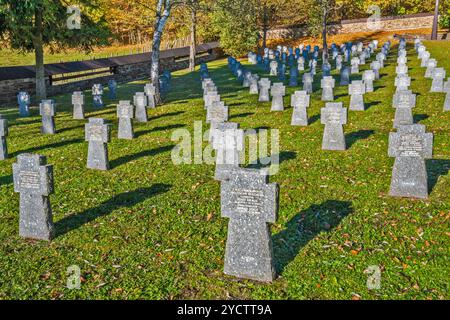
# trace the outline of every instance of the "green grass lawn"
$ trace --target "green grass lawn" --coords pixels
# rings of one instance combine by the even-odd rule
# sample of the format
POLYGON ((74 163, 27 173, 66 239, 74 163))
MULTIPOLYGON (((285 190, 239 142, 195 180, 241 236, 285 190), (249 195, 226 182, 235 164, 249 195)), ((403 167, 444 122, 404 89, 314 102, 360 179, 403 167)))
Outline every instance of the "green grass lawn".
MULTIPOLYGON (((132 141, 117 140, 116 101, 107 101, 107 107, 99 111, 87 106, 88 116, 103 117, 113 122, 112 141, 109 145, 112 170, 105 172, 86 170, 87 144, 84 140, 84 121, 71 120, 70 94, 56 97, 58 114, 56 118, 57 135, 44 136, 39 133, 40 119, 35 108, 31 118, 18 118, 16 107, 1 111, 10 121, 9 147, 12 158, 0 163, 0 299, 45 298, 64 299, 83 298, 132 299, 223 298, 312 299, 448 299, 450 218, 450 141, 449 134, 450 112, 443 113, 444 94, 430 92, 431 80, 426 79, 410 43, 409 65, 413 91, 418 94, 417 107, 413 110, 416 122, 426 125, 427 131, 434 133, 434 158, 427 163, 431 193, 428 200, 399 199, 387 196, 394 159, 387 156, 388 138, 395 110, 391 107, 397 53, 394 49, 382 73, 382 80, 375 82, 375 92, 365 95, 365 103, 371 107, 364 112, 350 111, 345 131, 348 148, 345 152, 321 151, 323 127, 320 123, 321 93, 317 76, 309 114, 312 124, 307 127, 290 126, 292 107, 278 113, 270 113, 270 103, 260 103, 238 84, 223 60, 209 64, 210 73, 230 111, 230 121, 238 122, 243 129, 267 127, 280 130, 281 165, 279 173, 270 179, 280 185, 280 206, 278 222, 272 226, 276 267, 280 275, 273 284, 264 284, 225 276, 222 271, 228 220, 220 217, 220 185, 213 179, 214 165, 173 165, 171 159, 171 132, 180 127, 193 132, 194 120, 205 121, 199 73, 175 72, 166 104, 150 111, 148 124, 135 124, 136 139, 132 141), (54 165, 55 194, 51 196, 57 237, 50 243, 20 239, 18 235, 19 196, 13 192, 12 167, 19 153, 30 152, 46 155, 49 163, 54 165), (67 267, 77 264, 81 269, 83 280, 80 290, 66 289, 67 267), (381 290, 368 290, 366 269, 375 265, 381 268, 381 290)), ((433 56, 450 72, 450 42, 426 43, 433 56)), ((131 99, 134 92, 143 90, 143 81, 119 86, 119 99, 131 99)), ((335 94, 348 108, 349 100, 345 87, 336 87, 335 94)), ((288 88, 289 95, 300 88, 288 88)), ((286 106, 291 99, 286 95, 286 106)))

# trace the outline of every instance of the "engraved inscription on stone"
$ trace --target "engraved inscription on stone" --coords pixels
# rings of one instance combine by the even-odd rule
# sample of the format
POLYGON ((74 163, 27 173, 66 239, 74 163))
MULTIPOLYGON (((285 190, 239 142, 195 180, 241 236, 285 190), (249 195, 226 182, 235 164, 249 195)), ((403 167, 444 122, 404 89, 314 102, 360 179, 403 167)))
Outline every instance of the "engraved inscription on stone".
POLYGON ((404 156, 404 157, 408 156, 413 157, 420 157, 423 151, 422 140, 422 138, 414 134, 407 134, 409 135, 404 135, 400 137, 400 141, 398 149, 399 151, 399 156, 404 156))
POLYGON ((260 214, 263 212, 262 207, 264 203, 264 194, 262 190, 252 189, 246 189, 236 188, 231 191, 233 196, 236 196, 236 213, 260 214))
POLYGON ((27 171, 23 171, 19 172, 19 187, 25 189, 36 189, 36 190, 40 189, 40 176, 39 172, 27 171))

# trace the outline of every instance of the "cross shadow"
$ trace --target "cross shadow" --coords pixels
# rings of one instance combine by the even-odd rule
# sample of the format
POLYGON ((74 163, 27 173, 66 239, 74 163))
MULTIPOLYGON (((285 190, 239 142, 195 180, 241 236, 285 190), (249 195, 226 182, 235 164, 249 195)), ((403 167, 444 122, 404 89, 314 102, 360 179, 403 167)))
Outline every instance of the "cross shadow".
POLYGON ((297 152, 289 151, 283 151, 278 154, 258 159, 257 163, 250 164, 246 167, 248 168, 257 169, 261 169, 269 166, 273 164, 272 159, 277 158, 278 158, 278 164, 280 164, 286 161, 296 159, 297 155, 297 152))
POLYGON ((419 123, 419 122, 427 119, 430 117, 426 114, 415 114, 414 113, 413 118, 414 123, 419 123))
POLYGON ((110 165, 112 169, 113 169, 119 166, 127 163, 134 160, 144 157, 152 156, 169 151, 173 149, 174 145, 167 145, 169 146, 164 146, 153 149, 141 151, 141 152, 121 157, 110 161, 110 165))
POLYGON ((19 151, 14 152, 11 156, 14 157, 20 154, 25 153, 32 153, 45 149, 49 149, 61 147, 72 144, 81 143, 84 141, 81 139, 72 139, 70 140, 65 140, 58 142, 42 146, 34 147, 27 149, 19 151))
MULTIPOLYGON (((26 119, 26 117, 17 117, 16 120, 16 121, 11 121, 11 125, 14 126, 30 125, 33 124, 40 123, 43 121, 40 119, 35 119, 27 121, 18 121, 17 120, 22 119, 26 119)), ((9 121, 8 117, 7 118, 9 121)))
POLYGON ((82 125, 77 126, 73 127, 69 127, 60 129, 57 130, 57 133, 62 133, 67 131, 76 130, 74 129, 84 128, 84 124, 82 125))
POLYGON ((346 145, 347 143, 347 148, 350 148, 355 142, 359 140, 366 139, 375 133, 375 131, 373 130, 358 130, 360 131, 352 132, 350 133, 345 135, 346 145))
POLYGON ((386 88, 386 86, 380 85, 374 85, 374 92, 378 91, 380 89, 386 88))
POLYGON ((349 96, 348 93, 342 93, 344 94, 339 94, 335 96, 335 100, 337 100, 341 98, 349 96))
POLYGON ((371 101, 373 102, 366 103, 365 106, 365 110, 367 110, 371 108, 372 107, 379 105, 382 102, 380 101, 371 101))
POLYGON ((8 176, 4 176, 0 177, 0 185, 2 185, 11 184, 13 181, 13 176, 11 175, 6 175, 8 176))
POLYGON ((147 130, 135 132, 135 136, 136 138, 149 133, 153 132, 162 131, 180 128, 185 127, 185 125, 183 124, 172 124, 174 125, 169 125, 157 127, 147 130))
MULTIPOLYGON (((93 109, 87 112, 85 111, 85 115, 86 121, 91 117, 97 117, 103 115, 111 114, 116 113, 116 110, 105 110, 101 111, 93 108, 93 109)), ((79 121, 83 121, 85 120, 81 120, 79 121)))
POLYGON ((245 117, 250 116, 255 114, 252 112, 248 112, 246 113, 242 113, 230 116, 229 119, 237 118, 241 117, 245 117))
POLYGON ((244 104, 244 102, 236 102, 234 103, 228 104, 228 107, 235 107, 240 106, 244 104))
POLYGON ((321 117, 321 115, 319 114, 317 114, 313 116, 308 119, 308 124, 310 125, 314 123, 320 119, 321 117))
POLYGON ((164 117, 175 116, 182 114, 186 113, 184 112, 186 111, 175 111, 177 112, 172 112, 160 115, 149 117, 148 116, 148 121, 159 119, 164 117))
POLYGON ((130 208, 141 202, 145 201, 147 199, 168 191, 173 186, 165 184, 155 184, 148 188, 140 188, 130 192, 121 193, 102 203, 96 207, 88 209, 85 211, 77 214, 73 214, 58 221, 55 224, 56 238, 80 227, 85 224, 95 220, 100 217, 110 214, 116 210, 122 208, 130 208))
POLYGON ((293 217, 286 225, 284 230, 273 236, 274 254, 275 267, 278 274, 281 274, 289 263, 297 256, 299 252, 308 242, 316 237, 320 233, 324 231, 329 232, 333 229, 338 226, 342 219, 353 212, 352 204, 348 201, 328 200, 320 204, 314 204, 293 217))
POLYGON ((434 187, 437 183, 440 176, 444 176, 447 175, 450 169, 450 160, 434 159, 428 159, 427 161, 426 159, 426 164, 428 176, 428 187, 430 194, 434 187))

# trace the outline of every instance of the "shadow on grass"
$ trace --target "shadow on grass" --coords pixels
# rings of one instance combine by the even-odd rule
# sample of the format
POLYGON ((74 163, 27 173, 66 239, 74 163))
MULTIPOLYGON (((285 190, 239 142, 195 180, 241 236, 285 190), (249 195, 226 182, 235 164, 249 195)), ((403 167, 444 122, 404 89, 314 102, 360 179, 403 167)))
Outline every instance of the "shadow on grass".
POLYGON ((378 105, 381 104, 381 101, 371 101, 373 102, 366 103, 365 106, 365 110, 371 109, 370 108, 378 105))
POLYGON ((320 114, 317 114, 313 116, 308 119, 308 125, 310 125, 314 123, 319 120, 320 120, 321 116, 320 114))
POLYGON ((338 226, 342 219, 353 212, 352 203, 347 201, 328 200, 319 205, 315 204, 295 215, 286 225, 284 230, 273 236, 274 252, 275 265, 277 273, 281 274, 289 263, 297 256, 299 252, 308 242, 316 237, 320 233, 324 231, 329 232, 334 228, 338 226))
POLYGON ((434 159, 428 159, 430 160, 426 160, 426 164, 428 176, 428 187, 430 194, 434 187, 437 183, 440 176, 444 176, 447 175, 450 169, 450 160, 434 159))
POLYGON ((366 139, 375 133, 375 131, 373 130, 358 130, 360 131, 352 132, 350 133, 345 135, 346 145, 347 143, 347 148, 351 148, 354 143, 359 140, 366 139))
POLYGON ((0 186, 3 185, 11 184, 13 181, 13 176, 11 175, 6 175, 8 176, 4 176, 0 177, 0 186))
POLYGON ((248 112, 246 113, 242 113, 233 115, 228 118, 231 119, 245 117, 250 116, 255 114, 252 112, 248 112))
POLYGON ((68 127, 57 130, 57 133, 62 133, 68 131, 74 130, 77 129, 83 128, 86 126, 83 124, 81 125, 80 125, 73 127, 68 127))
MULTIPOLYGON (((13 119, 16 121, 12 121, 11 126, 18 126, 29 125, 39 123, 43 122, 42 121, 41 119, 34 119, 27 121, 17 121, 20 120, 25 119, 27 118, 14 117, 13 119)), ((7 118, 9 117, 6 118, 9 120, 11 120, 7 118)))
POLYGON ((297 152, 289 151, 283 151, 278 154, 258 159, 258 163, 252 163, 247 166, 247 168, 257 169, 261 169, 269 166, 274 163, 272 160, 278 158, 278 164, 280 164, 286 161, 296 159, 297 155, 297 152))
POLYGON ((163 131, 168 130, 181 128, 186 126, 183 124, 173 124, 171 125, 161 126, 146 130, 136 132, 135 135, 136 138, 146 134, 159 131, 163 131))
POLYGON ((119 166, 143 157, 152 156, 169 151, 173 149, 174 145, 169 145, 153 149, 141 151, 141 152, 125 156, 110 161, 110 165, 112 169, 113 169, 119 166))
POLYGON ((130 192, 121 193, 102 203, 96 207, 88 209, 86 211, 76 214, 71 215, 60 220, 55 223, 56 237, 57 237, 79 228, 85 224, 97 219, 98 218, 110 214, 116 210, 122 208, 130 208, 141 202, 145 201, 147 199, 168 191, 173 186, 165 184, 156 184, 148 188, 140 188, 130 192))
POLYGON ((186 111, 175 111, 177 112, 172 112, 164 114, 154 116, 150 117, 148 117, 148 121, 159 119, 164 117, 175 116, 182 114, 186 113, 184 112, 186 111))
POLYGON ((58 142, 46 145, 34 147, 27 149, 15 152, 10 156, 15 157, 20 154, 27 153, 31 153, 39 151, 44 149, 48 149, 57 148, 69 145, 78 143, 82 143, 84 141, 81 139, 73 139, 69 140, 65 140, 58 142))
POLYGON ((413 118, 414 123, 419 123, 419 122, 427 119, 430 117, 426 114, 415 114, 414 113, 413 118))

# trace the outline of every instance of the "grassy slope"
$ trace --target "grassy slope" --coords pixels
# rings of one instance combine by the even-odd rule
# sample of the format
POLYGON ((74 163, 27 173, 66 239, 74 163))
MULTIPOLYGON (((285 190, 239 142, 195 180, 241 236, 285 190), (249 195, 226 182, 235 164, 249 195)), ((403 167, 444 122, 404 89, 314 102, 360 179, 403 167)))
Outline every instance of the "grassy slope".
MULTIPOLYGON (((186 128, 192 132, 194 120, 205 121, 198 73, 174 73, 173 88, 166 105, 151 111, 149 124, 136 124, 137 138, 133 141, 116 140, 115 100, 102 111, 89 110, 88 116, 101 116, 113 121, 113 141, 109 144, 112 171, 100 172, 85 169, 87 145, 83 140, 83 121, 71 120, 68 94, 58 97, 57 136, 39 135, 40 120, 35 109, 31 118, 18 119, 16 110, 3 111, 11 122, 9 145, 13 159, 0 162, 0 298, 241 298, 350 299, 359 295, 362 299, 379 298, 407 299, 422 298, 448 298, 449 258, 449 195, 450 179, 447 173, 450 166, 449 129, 450 114, 442 111, 444 94, 428 93, 432 81, 423 78, 424 70, 419 68, 415 56, 410 61, 413 91, 419 93, 415 119, 435 134, 434 159, 427 162, 432 190, 428 200, 395 199, 387 196, 393 160, 387 156, 388 135, 392 130, 394 110, 391 106, 396 54, 395 50, 382 73, 384 78, 376 83, 376 92, 366 95, 366 103, 371 106, 366 112, 349 112, 349 123, 345 128, 349 149, 344 152, 321 151, 322 126, 319 119, 321 103, 317 82, 309 114, 314 122, 306 128, 290 127, 291 107, 281 113, 270 113, 269 103, 259 103, 236 83, 223 60, 209 64, 211 73, 231 111, 231 121, 239 122, 243 128, 267 127, 280 129, 282 158, 280 172, 270 180, 280 184, 280 215, 273 228, 276 265, 282 276, 272 284, 263 284, 226 277, 222 270, 228 220, 220 217, 219 184, 213 180, 214 165, 172 165, 170 133, 176 128, 186 128), (58 236, 51 244, 20 239, 18 235, 18 195, 13 192, 11 166, 21 152, 36 152, 47 156, 49 163, 54 164, 56 193, 51 196, 58 236), (66 268, 73 264, 80 265, 84 281, 81 290, 66 290, 66 268), (376 264, 383 269, 381 290, 369 291, 366 286, 367 275, 363 270, 376 264)), ((450 43, 427 44, 433 55, 450 73, 450 43)), ((143 82, 137 82, 119 87, 119 99, 130 99, 135 91, 142 91, 143 82)), ((335 94, 347 107, 350 102, 344 87, 337 87, 335 94)))

